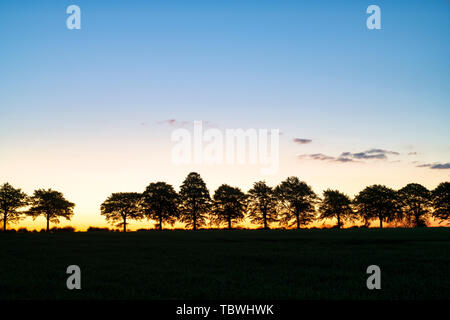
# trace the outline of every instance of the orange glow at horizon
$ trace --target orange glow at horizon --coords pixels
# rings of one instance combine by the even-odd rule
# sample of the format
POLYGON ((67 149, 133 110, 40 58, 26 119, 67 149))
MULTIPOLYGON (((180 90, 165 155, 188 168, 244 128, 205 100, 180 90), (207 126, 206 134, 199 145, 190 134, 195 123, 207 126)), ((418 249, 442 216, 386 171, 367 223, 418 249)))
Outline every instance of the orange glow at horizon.
MULTIPOLYGON (((367 186, 374 184, 384 184, 394 189, 398 189, 412 182, 420 183, 432 191, 439 183, 448 181, 446 170, 431 170, 427 168, 419 168, 404 161, 399 162, 376 161, 368 163, 332 163, 320 161, 300 160, 292 153, 291 149, 282 144, 280 151, 280 168, 276 174, 268 176, 260 176, 260 166, 244 165, 173 165, 170 160, 170 145, 152 141, 158 146, 151 150, 144 150, 140 147, 143 142, 125 146, 122 140, 119 148, 125 147, 119 152, 110 144, 96 150, 92 147, 87 147, 92 153, 80 153, 60 147, 48 153, 37 152, 32 161, 26 156, 27 152, 11 153, 0 159, 1 183, 8 182, 30 195, 38 188, 51 188, 62 192, 68 200, 75 203, 74 215, 71 221, 61 220, 60 227, 72 226, 79 230, 85 230, 90 226, 112 228, 100 214, 100 204, 113 192, 143 192, 150 182, 164 181, 174 186, 175 190, 179 191, 179 187, 189 172, 194 171, 199 172, 206 184, 211 194, 222 184, 238 186, 246 193, 256 181, 265 180, 269 186, 274 187, 289 176, 296 176, 310 185, 320 197, 325 189, 337 189, 352 197, 367 186)), ((26 227, 30 229, 39 229, 45 226, 45 218, 39 217, 34 221, 29 217, 17 224, 8 226, 15 228, 26 227)), ((142 221, 130 221, 129 230, 152 227, 154 222, 142 221)), ((322 226, 322 222, 317 222, 306 227, 322 226)), ((327 220, 326 225, 332 226, 335 222, 327 220)), ((254 226, 244 222, 243 226, 255 228, 254 226)), ((182 227, 182 223, 175 226, 182 227)))

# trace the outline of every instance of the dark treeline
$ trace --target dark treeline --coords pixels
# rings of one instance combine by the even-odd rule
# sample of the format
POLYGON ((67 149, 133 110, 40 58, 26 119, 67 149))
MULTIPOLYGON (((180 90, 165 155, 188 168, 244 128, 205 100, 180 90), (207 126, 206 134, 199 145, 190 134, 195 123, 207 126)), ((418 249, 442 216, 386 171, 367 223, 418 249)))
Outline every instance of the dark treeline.
MULTIPOLYGON (((143 193, 133 192, 112 193, 101 205, 100 210, 107 221, 126 232, 129 221, 146 219, 156 222, 157 229, 162 230, 164 225, 173 226, 177 221, 183 223, 185 227, 194 230, 213 225, 220 228, 232 229, 247 218, 255 225, 267 229, 276 224, 283 227, 300 229, 315 221, 330 219, 336 221, 336 228, 340 228, 345 224, 361 222, 367 227, 375 220, 382 229, 384 223, 394 223, 411 227, 423 227, 427 225, 427 220, 432 217, 441 222, 450 220, 450 182, 443 182, 432 191, 417 183, 411 183, 397 191, 382 185, 368 186, 352 199, 341 191, 326 189, 320 198, 308 184, 296 177, 289 177, 273 188, 263 181, 255 182, 252 188, 245 193, 239 188, 224 184, 218 187, 211 197, 204 181, 198 173, 192 171, 183 182, 178 193, 171 185, 164 182, 149 183, 143 193)), ((37 217, 44 216, 47 222, 46 231, 50 230, 50 223, 58 223, 60 218, 70 219, 73 215, 74 204, 65 199, 62 193, 49 189, 37 189, 31 197, 6 183, 0 187, 0 210, 4 231, 8 223, 13 223, 25 216, 37 217)), ((92 231, 101 231, 106 229, 92 227, 92 231)))
POLYGON ((46 232, 50 231, 50 223, 60 223, 60 218, 64 218, 68 220, 73 216, 73 209, 75 205, 64 198, 63 193, 50 189, 41 189, 35 190, 32 196, 29 196, 20 190, 15 188, 8 183, 4 183, 0 188, 0 212, 2 219, 3 231, 6 231, 7 225, 9 223, 15 223, 25 216, 29 216, 35 219, 40 216, 44 216, 46 219, 46 232), (26 207, 28 210, 20 210, 26 207))

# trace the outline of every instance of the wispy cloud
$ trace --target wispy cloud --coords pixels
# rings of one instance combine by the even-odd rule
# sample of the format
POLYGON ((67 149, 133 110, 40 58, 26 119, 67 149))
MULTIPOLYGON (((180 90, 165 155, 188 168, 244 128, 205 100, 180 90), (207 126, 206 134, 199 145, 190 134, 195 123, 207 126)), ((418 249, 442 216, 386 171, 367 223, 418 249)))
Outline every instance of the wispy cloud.
POLYGON ((304 159, 324 161, 339 162, 343 163, 352 162, 362 162, 362 160, 370 160, 374 159, 383 160, 387 160, 389 155, 399 155, 401 154, 395 151, 386 150, 382 149, 373 148, 366 151, 353 153, 351 152, 344 152, 340 154, 340 155, 336 157, 327 155, 321 153, 311 154, 305 154, 297 156, 300 159, 304 159))
POLYGON ((167 125, 175 127, 184 126, 189 124, 193 122, 189 121, 181 121, 174 119, 168 119, 166 120, 158 121, 157 123, 161 125, 167 124, 167 125))
POLYGON ((300 144, 307 144, 312 142, 312 140, 311 139, 297 138, 296 138, 292 140, 295 141, 293 142, 300 144))
POLYGON ((398 152, 381 149, 378 149, 374 148, 369 150, 361 152, 354 153, 348 152, 343 152, 340 157, 358 159, 363 159, 367 160, 374 159, 386 160, 388 155, 399 155, 399 153, 398 152))
POLYGON ((371 154, 376 153, 380 153, 394 155, 399 155, 400 153, 395 151, 391 151, 382 149, 371 149, 365 152, 371 154))
POLYGON ((356 161, 350 158, 344 157, 341 156, 341 157, 336 158, 335 161, 340 162, 346 163, 347 162, 354 162, 356 161))
MULTIPOLYGON (((172 127, 182 127, 190 125, 193 125, 194 121, 185 121, 174 119, 166 119, 168 120, 157 121, 157 124, 162 125, 168 125, 172 127)), ((214 127, 214 128, 218 127, 218 125, 210 121, 202 121, 202 125, 205 127, 209 127, 210 128, 214 127)))
POLYGON ((450 169, 450 163, 435 163, 431 164, 425 164, 419 165, 416 167, 427 167, 431 169, 450 169))
POLYGON ((329 156, 321 153, 317 153, 315 154, 307 154, 299 155, 298 158, 301 159, 317 160, 321 161, 325 161, 344 162, 342 163, 349 162, 354 162, 355 160, 345 157, 337 157, 329 156))
POLYGON ((302 159, 309 159, 307 158, 314 160, 322 160, 320 161, 327 160, 333 160, 334 158, 335 157, 328 156, 321 153, 316 153, 318 154, 309 154, 299 155, 298 157, 302 159))
POLYGON ((450 169, 450 163, 445 163, 441 164, 435 164, 430 167, 432 169, 450 169))

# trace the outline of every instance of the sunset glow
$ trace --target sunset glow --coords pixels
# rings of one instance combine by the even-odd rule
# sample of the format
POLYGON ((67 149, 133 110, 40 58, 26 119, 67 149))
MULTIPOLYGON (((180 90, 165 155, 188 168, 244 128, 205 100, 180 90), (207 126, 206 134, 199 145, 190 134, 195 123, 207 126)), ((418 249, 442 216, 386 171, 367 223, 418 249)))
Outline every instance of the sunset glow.
MULTIPOLYGON (((211 194, 224 182, 248 191, 255 181, 264 180, 273 187, 289 176, 296 176, 308 183, 319 196, 327 188, 337 189, 352 197, 368 185, 381 184, 398 190, 413 181, 431 190, 450 177, 449 121, 450 117, 449 11, 447 1, 420 2, 416 1, 385 3, 382 29, 374 33, 365 26, 365 3, 349 2, 306 3, 287 1, 275 10, 266 2, 261 2, 257 9, 239 1, 216 4, 175 2, 170 4, 161 1, 103 4, 91 1, 78 1, 84 13, 81 30, 66 30, 64 5, 53 1, 29 3, 25 9, 14 2, 0 4, 0 34, 3 42, 0 61, 0 184, 7 182, 31 195, 37 188, 50 188, 60 191, 76 205, 73 219, 58 224, 84 230, 91 226, 109 226, 100 214, 100 204, 113 192, 142 192, 150 182, 165 181, 177 190, 188 173, 193 171, 201 173, 211 194), (279 168, 275 174, 261 176, 260 165, 175 164, 170 160, 174 144, 170 136, 178 127, 192 131, 195 119, 221 131, 229 129, 280 129, 279 168)), ((10 227, 36 229, 45 227, 44 218, 27 218, 10 227)), ((129 229, 150 228, 155 223, 131 221, 129 229)))

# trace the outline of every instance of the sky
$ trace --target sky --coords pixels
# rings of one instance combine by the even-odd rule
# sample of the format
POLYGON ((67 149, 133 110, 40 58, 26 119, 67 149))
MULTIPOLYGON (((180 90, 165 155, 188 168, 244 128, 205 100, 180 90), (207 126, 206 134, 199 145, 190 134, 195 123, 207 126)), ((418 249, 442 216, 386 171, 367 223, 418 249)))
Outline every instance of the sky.
MULTIPOLYGON (((30 194, 37 188, 51 188, 63 192, 67 199, 76 203, 73 220, 61 223, 83 229, 89 226, 107 226, 99 205, 113 192, 142 192, 150 182, 167 181, 177 189, 190 171, 199 171, 212 193, 222 183, 238 186, 246 192, 255 181, 264 180, 272 187, 289 176, 296 176, 310 184, 319 195, 327 188, 337 188, 352 197, 370 184, 384 184, 396 189, 414 181, 432 189, 450 177, 450 41, 450 2, 445 0, 425 1, 278 1, 273 0, 163 1, 20 1, 2 0, 0 5, 0 184, 8 182, 30 194), (179 128, 193 131, 193 121, 202 121, 205 128, 226 129, 279 129, 279 169, 272 175, 261 175, 260 165, 238 165, 174 164, 171 157, 174 144, 170 136, 179 128), (369 30, 366 25, 368 5, 377 4, 381 10, 381 30, 369 30), (68 30, 66 7, 75 4, 81 8, 81 29, 68 30)), ((44 217, 33 221, 26 219, 16 226, 44 227, 44 217)), ((130 229, 151 226, 151 222, 131 223, 130 229)))

